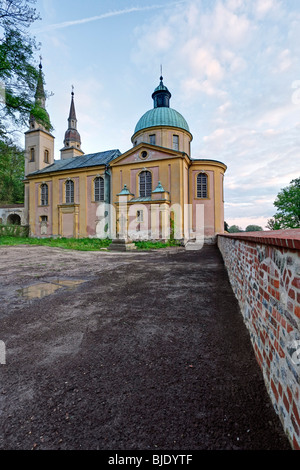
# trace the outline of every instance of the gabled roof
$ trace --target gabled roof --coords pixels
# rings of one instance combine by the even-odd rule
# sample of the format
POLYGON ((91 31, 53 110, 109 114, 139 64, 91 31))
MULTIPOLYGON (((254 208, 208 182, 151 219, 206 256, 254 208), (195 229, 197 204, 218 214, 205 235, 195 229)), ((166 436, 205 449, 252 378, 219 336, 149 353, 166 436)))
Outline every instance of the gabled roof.
POLYGON ((114 159, 120 156, 121 152, 117 149, 112 150, 79 156, 55 161, 54 163, 41 170, 36 171, 26 176, 33 176, 48 173, 71 170, 89 167, 97 166, 106 165, 114 159))

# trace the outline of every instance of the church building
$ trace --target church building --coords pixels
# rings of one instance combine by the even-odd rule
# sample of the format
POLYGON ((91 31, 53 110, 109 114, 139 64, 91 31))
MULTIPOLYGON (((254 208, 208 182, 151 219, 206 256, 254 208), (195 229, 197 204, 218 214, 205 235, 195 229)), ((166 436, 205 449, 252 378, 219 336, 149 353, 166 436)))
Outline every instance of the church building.
MULTIPOLYGON (((123 153, 116 149, 98 151, 92 154, 85 154, 82 149, 75 108, 74 95, 72 90, 68 124, 59 160, 54 157, 54 136, 31 116, 29 123, 29 128, 25 134, 25 212, 32 237, 90 237, 139 240, 166 240, 172 237, 185 242, 203 237, 207 243, 215 242, 216 234, 224 232, 224 177, 226 165, 216 160, 191 158, 192 135, 188 124, 182 115, 170 106, 171 94, 160 76, 160 82, 152 95, 153 107, 140 118, 134 129, 129 150, 123 153)), ((46 99, 44 89, 42 68, 41 63, 35 102, 46 112, 46 99)))

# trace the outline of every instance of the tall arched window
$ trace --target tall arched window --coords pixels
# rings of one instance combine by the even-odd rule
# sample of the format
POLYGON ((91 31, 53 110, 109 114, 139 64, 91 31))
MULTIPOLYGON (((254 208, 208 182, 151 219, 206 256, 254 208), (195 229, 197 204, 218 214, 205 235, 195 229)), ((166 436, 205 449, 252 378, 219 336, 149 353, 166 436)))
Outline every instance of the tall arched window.
POLYGON ((44 206, 48 205, 48 185, 45 183, 44 182, 41 186, 41 205, 44 206))
POLYGON ((203 173, 199 173, 197 176, 197 197, 200 198, 207 198, 208 196, 208 179, 207 174, 203 173))
POLYGON ((139 176, 139 193, 140 197, 151 197, 152 191, 152 175, 150 171, 142 171, 139 176))
POLYGON ((66 203, 74 203, 74 182, 71 180, 67 180, 65 187, 66 203))
POLYGON ((35 150, 36 149, 32 148, 30 150, 30 162, 34 162, 35 160, 35 150))
POLYGON ((49 163, 49 152, 50 151, 46 150, 44 152, 44 161, 45 163, 49 163))
POLYGON ((94 200, 97 201, 104 201, 104 179, 101 177, 96 177, 94 181, 94 200))

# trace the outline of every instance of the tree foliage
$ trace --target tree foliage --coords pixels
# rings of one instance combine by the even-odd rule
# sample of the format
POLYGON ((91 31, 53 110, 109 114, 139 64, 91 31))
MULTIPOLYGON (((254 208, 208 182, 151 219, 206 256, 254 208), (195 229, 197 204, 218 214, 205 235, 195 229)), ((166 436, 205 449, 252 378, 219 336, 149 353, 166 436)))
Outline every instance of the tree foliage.
POLYGON ((229 227, 228 230, 229 233, 238 233, 244 231, 241 228, 236 225, 233 225, 229 227))
POLYGON ((42 112, 41 108, 35 105, 34 97, 39 73, 33 62, 34 54, 38 49, 34 38, 30 36, 29 31, 31 24, 39 18, 34 5, 37 0, 0 0, 0 119, 2 127, 0 127, 0 135, 6 133, 8 126, 18 127, 23 125, 28 122, 29 115, 31 114, 38 120, 43 122, 46 127, 50 129, 51 125, 46 114, 42 112))
POLYGON ((248 225, 245 230, 247 232, 261 231, 264 229, 260 226, 256 225, 248 225))
POLYGON ((19 148, 11 142, 7 141, 0 141, 0 201, 2 204, 19 203, 23 203, 24 199, 24 185, 23 181, 24 177, 24 151, 19 148))
POLYGON ((277 211, 273 218, 268 221, 268 227, 272 230, 295 228, 300 228, 300 177, 291 181, 289 186, 282 189, 277 196, 274 205, 277 209, 277 211))

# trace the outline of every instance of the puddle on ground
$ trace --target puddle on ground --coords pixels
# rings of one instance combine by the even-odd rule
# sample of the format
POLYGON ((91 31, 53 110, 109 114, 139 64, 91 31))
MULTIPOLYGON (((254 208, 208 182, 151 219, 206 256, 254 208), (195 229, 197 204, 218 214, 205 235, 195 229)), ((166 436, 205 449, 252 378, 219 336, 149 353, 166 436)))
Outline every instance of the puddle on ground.
POLYGON ((19 295, 28 299, 41 298, 53 294, 57 290, 61 288, 66 287, 69 289, 73 288, 86 281, 82 280, 70 280, 58 279, 47 283, 44 282, 37 284, 32 285, 17 291, 19 295))

